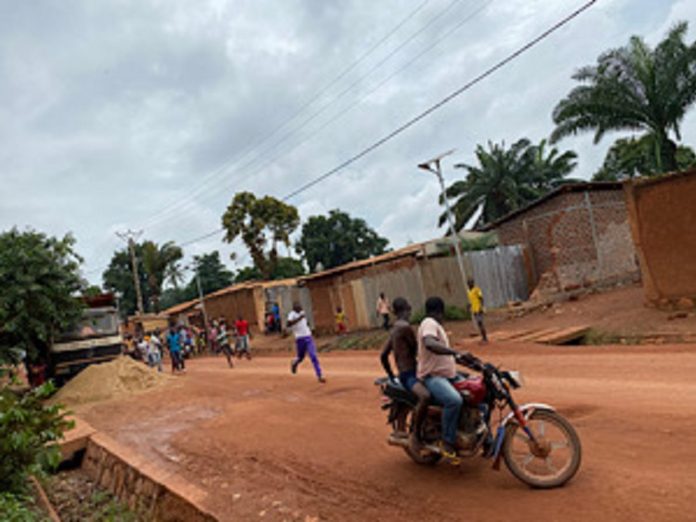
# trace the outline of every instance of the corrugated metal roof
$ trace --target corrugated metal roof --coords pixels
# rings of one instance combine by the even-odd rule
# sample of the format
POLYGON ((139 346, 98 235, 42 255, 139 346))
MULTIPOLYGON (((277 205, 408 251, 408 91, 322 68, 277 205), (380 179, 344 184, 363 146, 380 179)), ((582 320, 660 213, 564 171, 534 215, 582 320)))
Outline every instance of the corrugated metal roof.
POLYGON ((422 253, 426 243, 416 243, 403 248, 362 260, 355 261, 317 273, 297 278, 300 282, 328 277, 352 270, 374 265, 405 257, 418 255, 422 253))
POLYGON ((541 197, 522 207, 509 213, 494 221, 476 229, 477 230, 483 232, 489 231, 504 223, 561 194, 572 192, 578 192, 602 190, 622 190, 623 182, 584 182, 582 183, 570 183, 562 185, 541 197))
POLYGON ((160 313, 168 315, 173 315, 178 314, 186 310, 195 306, 199 301, 199 299, 192 299, 194 300, 187 301, 173 306, 160 313))
POLYGON ((688 169, 690 170, 672 172, 654 176, 645 176, 626 180, 625 183, 637 186, 641 186, 657 184, 673 181, 680 178, 692 176, 696 176, 696 169, 688 169))

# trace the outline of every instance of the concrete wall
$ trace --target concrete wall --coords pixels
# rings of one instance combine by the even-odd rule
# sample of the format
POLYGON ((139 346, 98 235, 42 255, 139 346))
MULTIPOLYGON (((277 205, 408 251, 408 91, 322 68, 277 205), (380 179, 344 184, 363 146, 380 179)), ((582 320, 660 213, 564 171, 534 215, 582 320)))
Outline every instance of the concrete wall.
POLYGON ((696 169, 689 172, 635 183, 631 181, 625 185, 633 236, 638 252, 647 302, 666 308, 675 306, 688 307, 690 301, 696 300, 696 169))
POLYGON ((499 225, 496 229, 500 243, 504 245, 520 244, 526 246, 531 256, 534 279, 531 283, 535 287, 539 282, 548 292, 559 292, 606 283, 637 279, 639 275, 635 249, 633 244, 624 194, 620 189, 595 190, 568 192, 560 194, 499 225))

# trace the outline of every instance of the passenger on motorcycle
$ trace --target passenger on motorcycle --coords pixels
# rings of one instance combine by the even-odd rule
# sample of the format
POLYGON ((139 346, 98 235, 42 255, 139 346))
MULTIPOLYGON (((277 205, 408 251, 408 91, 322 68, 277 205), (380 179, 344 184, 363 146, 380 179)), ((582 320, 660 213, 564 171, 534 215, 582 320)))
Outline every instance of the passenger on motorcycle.
POLYGON ((400 383, 405 387, 410 390, 417 381, 416 370, 417 340, 409 322, 411 311, 411 307, 406 299, 399 297, 393 301, 393 309, 397 319, 392 328, 381 354, 381 363, 390 380, 394 381, 395 377, 389 361, 389 354, 393 353, 400 383))
POLYGON ((438 297, 429 297, 425 304, 426 317, 420 324, 417 335, 418 347, 418 354, 417 377, 422 380, 436 402, 442 406, 442 438, 440 446, 443 456, 452 459, 457 458, 456 443, 457 432, 463 400, 462 396, 454 387, 452 383, 457 379, 455 357, 461 354, 451 349, 448 337, 441 323, 444 318, 445 305, 442 299, 438 297))
MULTIPOLYGON (((399 297, 392 302, 393 311, 397 318, 392 328, 381 354, 381 363, 390 380, 394 381, 395 377, 390 364, 389 355, 393 353, 398 373, 399 382, 407 389, 415 393, 419 400, 413 419, 415 433, 427 410, 427 406, 430 399, 430 394, 425 386, 416 377, 418 345, 415 334, 410 325, 411 306, 405 298, 399 297)), ((418 436, 413 436, 411 441, 414 446, 418 446, 418 436)), ((394 435, 406 436, 405 432, 394 435)))

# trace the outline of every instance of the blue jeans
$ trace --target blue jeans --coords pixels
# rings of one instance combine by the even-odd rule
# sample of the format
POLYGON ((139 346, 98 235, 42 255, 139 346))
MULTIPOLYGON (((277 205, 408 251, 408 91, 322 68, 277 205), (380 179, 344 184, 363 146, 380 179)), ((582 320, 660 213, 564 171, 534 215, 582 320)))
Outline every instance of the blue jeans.
POLYGON ((460 393, 455 389, 450 380, 444 377, 436 376, 427 376, 423 381, 430 392, 435 402, 443 407, 442 414, 442 426, 443 440, 450 444, 455 445, 461 409, 463 404, 463 399, 460 393))
POLYGON ((410 370, 412 371, 400 372, 398 377, 400 382, 407 390, 411 391, 413 387, 418 380, 417 379, 415 370, 410 370))

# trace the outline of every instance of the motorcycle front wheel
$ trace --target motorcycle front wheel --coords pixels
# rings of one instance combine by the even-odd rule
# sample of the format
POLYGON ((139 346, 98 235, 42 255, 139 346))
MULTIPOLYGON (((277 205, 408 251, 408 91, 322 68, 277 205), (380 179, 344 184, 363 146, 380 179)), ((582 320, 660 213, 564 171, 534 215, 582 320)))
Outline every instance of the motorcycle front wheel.
POLYGON ((528 420, 528 426, 538 441, 534 443, 516 422, 507 427, 502 449, 503 457, 508 468, 515 477, 532 487, 548 489, 562 486, 574 476, 579 468, 581 460, 581 445, 580 440, 573 426, 563 417, 555 412, 544 410, 535 410, 528 420))

